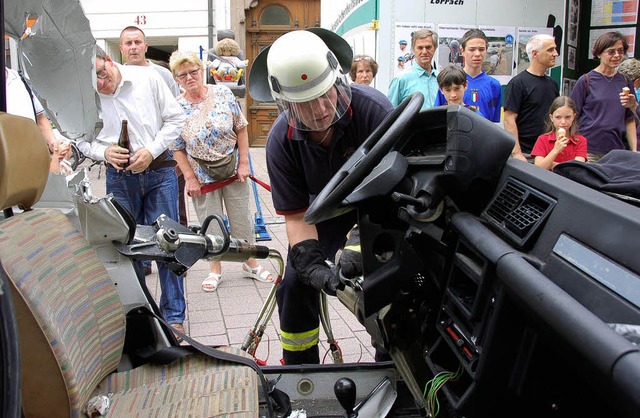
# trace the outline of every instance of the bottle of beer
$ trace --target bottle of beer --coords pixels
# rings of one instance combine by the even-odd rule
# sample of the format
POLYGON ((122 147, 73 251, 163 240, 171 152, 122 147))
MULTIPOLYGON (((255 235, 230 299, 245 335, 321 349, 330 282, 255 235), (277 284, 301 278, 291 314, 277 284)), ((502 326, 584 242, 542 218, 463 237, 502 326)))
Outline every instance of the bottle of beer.
MULTIPOLYGON (((122 120, 122 123, 120 135, 118 141, 118 146, 119 146, 128 150, 131 151, 130 147, 130 143, 128 131, 128 121, 126 120, 122 120)), ((129 166, 130 162, 128 159, 126 166, 129 166)))

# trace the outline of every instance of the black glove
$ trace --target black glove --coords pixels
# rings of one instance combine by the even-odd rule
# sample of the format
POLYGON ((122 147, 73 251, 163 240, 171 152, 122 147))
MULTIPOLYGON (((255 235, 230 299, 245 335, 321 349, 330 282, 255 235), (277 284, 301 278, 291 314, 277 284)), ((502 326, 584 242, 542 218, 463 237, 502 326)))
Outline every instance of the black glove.
POLYGON ((344 285, 325 263, 325 258, 320 242, 314 239, 308 239, 295 244, 291 249, 289 255, 292 265, 297 271, 302 282, 307 285, 311 286, 318 290, 322 290, 329 295, 335 296, 337 290, 344 290, 344 285))
POLYGON ((356 225, 351 231, 348 239, 343 249, 338 263, 341 274, 348 279, 353 279, 363 275, 363 267, 362 256, 360 248, 360 243, 359 230, 356 225))

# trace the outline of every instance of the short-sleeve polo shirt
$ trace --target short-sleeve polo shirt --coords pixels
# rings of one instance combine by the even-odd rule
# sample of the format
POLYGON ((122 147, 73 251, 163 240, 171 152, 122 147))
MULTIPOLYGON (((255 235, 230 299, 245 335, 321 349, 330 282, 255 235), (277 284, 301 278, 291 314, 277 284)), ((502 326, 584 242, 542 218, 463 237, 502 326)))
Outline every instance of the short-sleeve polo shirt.
POLYGON ((381 123, 393 107, 390 101, 380 92, 368 86, 351 84, 352 98, 349 109, 335 124, 330 147, 326 149, 308 140, 308 132, 292 129, 288 123, 288 111, 280 114, 269 133, 266 149, 267 166, 271 185, 274 208, 279 215, 286 215, 304 212, 332 177, 355 151, 381 123))

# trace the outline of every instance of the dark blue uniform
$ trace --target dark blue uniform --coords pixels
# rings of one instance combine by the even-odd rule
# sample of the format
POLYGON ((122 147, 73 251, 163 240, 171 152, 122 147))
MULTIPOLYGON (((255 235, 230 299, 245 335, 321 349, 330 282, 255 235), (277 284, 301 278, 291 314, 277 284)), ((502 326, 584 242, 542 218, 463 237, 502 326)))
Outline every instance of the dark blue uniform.
MULTIPOLYGON (((274 206, 279 215, 291 215, 304 212, 327 183, 358 147, 381 123, 394 106, 383 94, 369 86, 351 85, 352 99, 349 109, 335 125, 329 150, 307 140, 307 132, 293 129, 288 123, 288 113, 281 114, 270 131, 266 147, 266 156, 274 206)), ((302 283, 288 260, 284 279, 277 292, 284 360, 286 364, 319 363, 318 341, 319 337, 319 295, 317 290, 302 283)), ((326 256, 332 260, 346 239, 346 235, 356 222, 355 211, 317 224, 318 235, 326 256)))

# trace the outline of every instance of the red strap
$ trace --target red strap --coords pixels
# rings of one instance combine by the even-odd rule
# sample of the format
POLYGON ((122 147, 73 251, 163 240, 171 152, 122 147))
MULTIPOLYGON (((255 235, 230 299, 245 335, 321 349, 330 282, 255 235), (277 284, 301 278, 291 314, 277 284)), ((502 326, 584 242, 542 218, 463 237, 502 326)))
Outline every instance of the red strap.
MULTIPOLYGON (((217 190, 226 186, 237 180, 237 175, 225 180, 207 184, 201 186, 201 193, 203 194, 217 190)), ((271 193, 271 189, 270 185, 258 179, 252 175, 250 175, 249 178, 264 188, 271 193)))
POLYGON ((254 181, 256 183, 261 186, 268 191, 271 192, 271 188, 270 185, 253 176, 254 175, 249 175, 250 179, 254 181))

